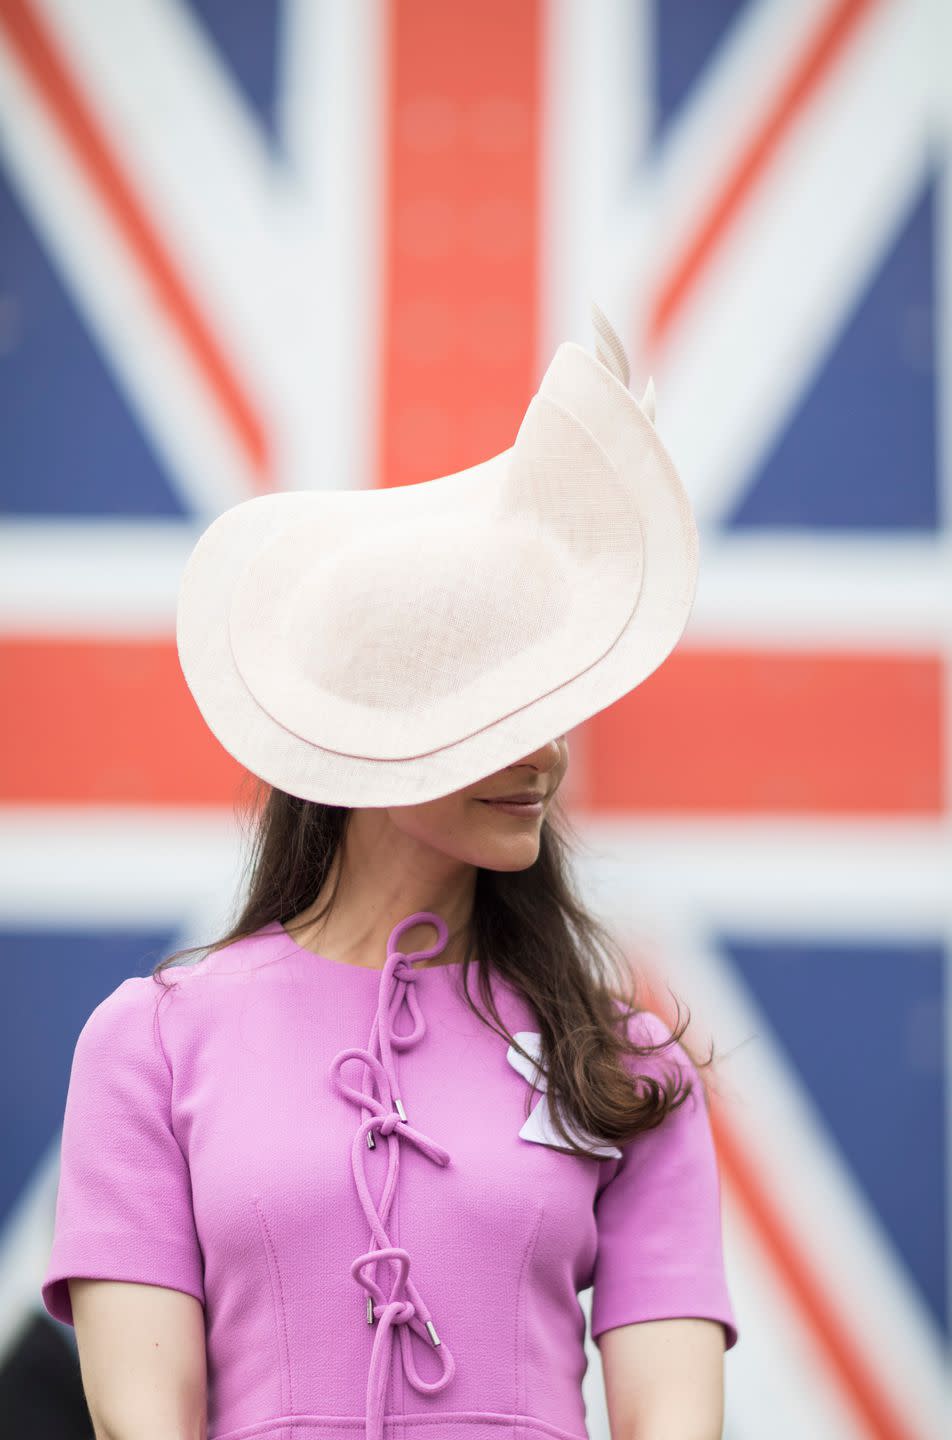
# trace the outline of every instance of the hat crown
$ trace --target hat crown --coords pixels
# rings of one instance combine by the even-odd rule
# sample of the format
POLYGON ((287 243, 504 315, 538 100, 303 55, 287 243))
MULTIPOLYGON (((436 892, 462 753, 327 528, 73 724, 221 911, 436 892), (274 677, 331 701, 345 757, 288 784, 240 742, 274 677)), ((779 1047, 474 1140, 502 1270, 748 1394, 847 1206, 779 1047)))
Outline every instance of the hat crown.
MULTIPOLYGON (((229 619, 232 654, 243 679, 256 701, 283 727, 323 748, 383 759, 409 759, 450 743, 464 725, 469 735, 498 718, 499 696, 523 707, 563 682, 567 663, 576 673, 594 663, 615 641, 637 602, 643 566, 639 515, 630 487, 587 425, 552 395, 540 392, 531 401, 513 445, 482 476, 481 490, 457 511, 448 498, 428 516, 365 515, 361 526, 333 542, 329 564, 319 558, 328 547, 327 520, 318 513, 291 533, 279 532, 252 557, 235 583, 229 619), (386 730, 378 724, 381 711, 391 714, 386 730)), ((587 417, 597 432, 601 418, 594 412, 587 417)))

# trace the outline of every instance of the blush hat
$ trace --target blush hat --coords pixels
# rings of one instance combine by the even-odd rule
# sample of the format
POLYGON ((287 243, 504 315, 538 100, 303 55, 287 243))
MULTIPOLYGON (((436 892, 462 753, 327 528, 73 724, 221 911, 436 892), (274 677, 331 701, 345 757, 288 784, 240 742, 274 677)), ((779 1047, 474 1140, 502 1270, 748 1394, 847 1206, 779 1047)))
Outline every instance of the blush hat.
POLYGON ((177 647, 185 680, 210 730, 240 764, 270 784, 300 798, 349 807, 407 805, 435 799, 492 775, 626 695, 658 668, 680 639, 693 607, 698 573, 698 534, 689 496, 655 427, 654 387, 650 378, 640 403, 628 389, 629 366, 622 342, 594 302, 595 355, 570 340, 559 345, 508 449, 466 469, 426 481, 389 488, 286 491, 257 496, 224 510, 202 533, 187 560, 177 600, 177 647))

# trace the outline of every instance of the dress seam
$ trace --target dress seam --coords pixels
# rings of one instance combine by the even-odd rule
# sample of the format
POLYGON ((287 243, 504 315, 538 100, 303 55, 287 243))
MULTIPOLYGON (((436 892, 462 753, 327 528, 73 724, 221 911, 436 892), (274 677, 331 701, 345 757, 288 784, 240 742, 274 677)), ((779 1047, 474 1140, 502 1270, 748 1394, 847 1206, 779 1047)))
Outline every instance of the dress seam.
MULTIPOLYGON (((411 1411, 404 1417, 394 1417, 416 1430, 433 1428, 436 1432, 448 1426, 465 1426, 493 1432, 494 1440, 503 1440, 507 1432, 518 1440, 526 1440, 526 1436, 544 1437, 548 1440, 589 1440, 588 1434, 571 1431, 531 1414, 459 1410, 432 1414, 411 1411)), ((355 1440, 363 1435, 364 1419, 360 1416, 331 1416, 308 1412, 265 1419, 232 1429, 211 1433, 208 1440, 257 1440, 265 1435, 271 1440, 286 1429, 290 1438, 298 1428, 354 1431, 355 1440)), ((389 1417, 385 1422, 385 1428, 389 1433, 393 1422, 389 1417)))
MULTIPOLYGON (((540 1209, 524 1248, 519 1270, 517 1294, 514 1401, 513 1410, 515 1418, 526 1414, 526 1326, 527 1292, 526 1281, 530 1260, 535 1248, 545 1212, 540 1209)), ((517 1423, 514 1423, 513 1436, 517 1435, 517 1423)))
POLYGON ((286 1414, 294 1416, 295 1410, 293 1399, 286 1314, 280 1271, 275 1248, 259 1197, 255 1195, 254 1202, 267 1260, 275 1321, 275 1331, 278 1342, 281 1383, 281 1405, 286 1414))

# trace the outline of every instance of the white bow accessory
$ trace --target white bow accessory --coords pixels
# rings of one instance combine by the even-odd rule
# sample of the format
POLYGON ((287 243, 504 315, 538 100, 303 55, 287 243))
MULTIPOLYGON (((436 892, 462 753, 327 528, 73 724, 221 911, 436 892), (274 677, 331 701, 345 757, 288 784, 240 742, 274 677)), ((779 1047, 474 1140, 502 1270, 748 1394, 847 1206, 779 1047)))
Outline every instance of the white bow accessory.
MULTIPOLYGON (((566 1150, 565 1142, 555 1129, 547 1091, 546 1078, 541 1072, 537 1074, 534 1062, 538 1062, 541 1056, 541 1033, 521 1031, 514 1034, 514 1039, 532 1056, 531 1060, 517 1051, 514 1045, 510 1044, 507 1051, 507 1058, 511 1066, 531 1084, 535 1083, 544 1092, 519 1131, 519 1135, 526 1140, 566 1150)), ((585 1134, 566 1121, 567 1131, 577 1143, 599 1156, 620 1158, 623 1152, 617 1147, 585 1134)))

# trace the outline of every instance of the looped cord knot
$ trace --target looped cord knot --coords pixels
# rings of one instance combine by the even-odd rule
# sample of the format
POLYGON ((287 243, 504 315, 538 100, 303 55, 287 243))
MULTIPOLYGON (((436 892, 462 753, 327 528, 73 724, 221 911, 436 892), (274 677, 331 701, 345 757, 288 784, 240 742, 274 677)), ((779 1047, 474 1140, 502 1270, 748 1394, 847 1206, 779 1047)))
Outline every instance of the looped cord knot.
POLYGON ((383 1440, 385 1403, 393 1354, 400 1352, 406 1379, 420 1394, 433 1395, 444 1389, 455 1373, 455 1360, 436 1330, 431 1315, 409 1275, 410 1259, 407 1250, 392 1244, 385 1227, 398 1180, 401 1145, 408 1141, 437 1165, 449 1164, 450 1153, 429 1136, 414 1127, 396 1107, 402 1105, 395 1053, 409 1049, 424 1037, 426 1026, 417 998, 418 973, 411 961, 432 958, 441 953, 447 942, 449 929, 438 914, 424 911, 410 915, 391 931, 379 989, 376 1016, 367 1047, 348 1047, 338 1053, 330 1067, 335 1088, 345 1098, 360 1108, 362 1117, 351 1148, 351 1164, 355 1185, 376 1246, 354 1260, 350 1273, 367 1294, 367 1315, 375 1329, 368 1379, 365 1440, 383 1440), (367 1180, 366 1168, 374 1131, 386 1138, 387 1172, 379 1199, 375 1199, 367 1180), (423 922, 432 923, 439 932, 436 946, 406 955, 396 948, 401 933, 423 922), (443 1373, 435 1380, 426 1380, 416 1371, 411 1342, 414 1337, 439 1357, 443 1373), (371 1085, 357 1088, 346 1083, 339 1070, 347 1058, 361 1062, 364 1079, 369 1070, 371 1085), (389 1297, 375 1280, 379 1262, 387 1262, 396 1272, 389 1297), (403 1034, 394 1028, 395 1013, 406 1003, 414 1022, 413 1028, 403 1034))

